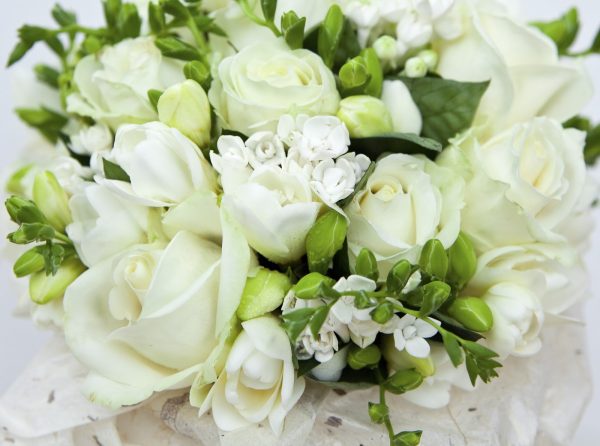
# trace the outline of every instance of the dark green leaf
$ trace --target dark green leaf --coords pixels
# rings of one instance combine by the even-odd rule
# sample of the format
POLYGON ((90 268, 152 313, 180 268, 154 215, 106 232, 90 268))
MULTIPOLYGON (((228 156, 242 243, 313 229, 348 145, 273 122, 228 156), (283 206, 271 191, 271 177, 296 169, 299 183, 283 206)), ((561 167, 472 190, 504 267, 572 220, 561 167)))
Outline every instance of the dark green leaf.
POLYGON ((19 36, 21 41, 29 44, 33 44, 40 41, 44 41, 54 35, 51 30, 38 26, 27 25, 23 25, 18 31, 19 36))
POLYGON ((163 91, 157 90, 152 89, 147 92, 147 95, 150 102, 156 111, 158 110, 158 103, 163 93, 163 91))
POLYGON ((122 0, 103 0, 103 7, 105 19, 107 24, 109 28, 117 28, 117 23, 118 17, 121 10, 122 4, 122 0))
POLYGON ((141 31, 142 22, 138 12, 137 6, 131 3, 123 4, 118 16, 117 25, 121 38, 134 38, 139 36, 141 31))
POLYGON ((326 273, 332 260, 337 252, 342 248, 346 235, 348 223, 344 216, 333 210, 330 210, 318 219, 309 232, 306 241, 306 248, 307 252, 309 269, 324 274, 326 273))
POLYGON ((309 325, 311 333, 314 339, 319 340, 319 333, 329 314, 330 307, 326 305, 323 306, 318 307, 314 313, 310 321, 309 325))
POLYGON ((265 18, 268 22, 273 22, 274 20, 277 7, 277 0, 261 0, 261 6, 263 14, 265 18))
POLYGON ((590 50, 592 52, 597 54, 600 53, 600 30, 598 30, 595 37, 591 47, 590 50))
POLYGON ((338 49, 344 28, 345 22, 345 18, 341 8, 337 5, 333 5, 329 10, 322 24, 321 25, 318 37, 318 52, 327 66, 332 69, 335 59, 335 55, 338 49))
POLYGON ((52 10, 52 16, 57 23, 62 27, 66 27, 70 25, 75 24, 77 20, 75 13, 66 10, 62 8, 63 7, 56 3, 52 10))
POLYGON ((62 129, 68 123, 68 118, 48 108, 43 107, 39 109, 32 109, 20 108, 15 110, 20 119, 30 126, 38 130, 51 142, 56 143, 62 129))
POLYGON ((161 0, 160 4, 165 12, 173 16, 178 19, 183 20, 189 18, 190 14, 188 9, 178 0, 161 0))
POLYGON ((131 180, 128 174, 118 165, 106 159, 103 159, 103 165, 104 175, 106 179, 122 181, 130 183, 131 180))
POLYGON ((498 357, 498 354, 492 350, 478 343, 469 341, 464 341, 460 344, 464 347, 463 348, 467 350, 472 354, 477 357, 483 359, 490 359, 498 357))
POLYGON ((561 54, 566 54, 571 46, 572 46, 578 34, 580 26, 578 12, 576 8, 571 8, 570 10, 558 19, 548 22, 535 22, 531 24, 536 27, 553 40, 561 54))
POLYGON ((157 38, 155 41, 156 46, 159 48, 164 56, 187 61, 199 59, 200 55, 197 49, 193 46, 174 37, 166 37, 162 38, 157 38))
POLYGON ((19 41, 12 51, 7 62, 7 67, 11 66, 23 58, 28 51, 32 48, 33 44, 22 42, 24 41, 19 41))
POLYGON ((423 125, 422 136, 436 140, 445 146, 450 138, 451 139, 471 126, 481 100, 489 85, 489 82, 468 83, 431 77, 419 78, 404 78, 400 79, 407 85, 413 99, 420 110, 423 117, 423 125))
POLYGON ((373 96, 378 98, 381 97, 383 86, 383 71, 381 63, 374 49, 372 48, 367 48, 362 53, 370 79, 364 91, 368 95, 373 96))
POLYGON ((34 71, 38 80, 43 83, 53 88, 58 89, 59 85, 58 79, 59 81, 60 72, 57 70, 47 65, 39 64, 34 67, 34 71))
POLYGON ((285 313, 282 316, 283 321, 283 326, 292 343, 294 343, 307 326, 311 318, 315 312, 315 308, 304 308, 285 313))
POLYGON ((433 160, 442 151, 442 145, 435 140, 419 136, 415 134, 392 133, 383 135, 365 138, 353 138, 351 144, 352 150, 358 153, 364 154, 375 161, 385 154, 401 153, 414 155, 417 154, 423 154, 433 160))
POLYGON ((594 165, 600 156, 600 125, 598 125, 589 131, 586 140, 586 145, 584 151, 584 155, 586 163, 591 166, 594 165))
POLYGON ((445 332, 441 332, 444 346, 454 366, 457 367, 464 362, 463 352, 461 348, 458 340, 456 336, 450 333, 445 332))
POLYGON ((286 42, 291 49, 297 49, 302 48, 306 23, 306 17, 299 18, 294 11, 289 11, 282 16, 281 23, 282 32, 286 41, 286 42))
POLYGON ((356 195, 358 193, 365 189, 367 185, 368 180, 374 171, 376 167, 376 163, 372 162, 367 169, 360 180, 356 185, 352 194, 346 198, 337 203, 340 208, 344 208, 350 204, 356 195))
POLYGON ((165 15, 163 10, 161 6, 152 2, 149 2, 148 7, 148 17, 150 28, 154 34, 158 34, 162 33, 166 28, 166 24, 165 15))

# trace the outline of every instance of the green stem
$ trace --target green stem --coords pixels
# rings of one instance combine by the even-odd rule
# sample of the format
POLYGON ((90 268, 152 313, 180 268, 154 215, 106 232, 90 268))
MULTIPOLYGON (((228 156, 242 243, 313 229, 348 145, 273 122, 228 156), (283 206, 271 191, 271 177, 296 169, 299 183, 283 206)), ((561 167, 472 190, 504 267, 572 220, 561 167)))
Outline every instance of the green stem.
POLYGON ((244 13, 250 20, 259 25, 266 27, 272 31, 276 37, 280 37, 283 35, 280 31, 276 26, 273 21, 269 21, 262 19, 256 15, 250 6, 247 0, 239 0, 239 4, 242 9, 244 13))
POLYGON ((204 53, 208 52, 208 45, 205 37, 203 33, 199 29, 196 24, 191 14, 187 22, 187 26, 190 30, 197 44, 202 52, 204 53))
POLYGON ((54 238, 69 245, 72 245, 72 241, 65 235, 61 233, 56 232, 54 238))
MULTIPOLYGON (((383 384, 384 383, 384 379, 379 368, 375 368, 375 374, 379 384, 379 390, 380 404, 387 407, 387 405, 385 393, 386 393, 385 388, 383 384)), ((386 428, 391 442, 395 435, 395 433, 390 419, 389 414, 384 417, 384 424, 386 428)))

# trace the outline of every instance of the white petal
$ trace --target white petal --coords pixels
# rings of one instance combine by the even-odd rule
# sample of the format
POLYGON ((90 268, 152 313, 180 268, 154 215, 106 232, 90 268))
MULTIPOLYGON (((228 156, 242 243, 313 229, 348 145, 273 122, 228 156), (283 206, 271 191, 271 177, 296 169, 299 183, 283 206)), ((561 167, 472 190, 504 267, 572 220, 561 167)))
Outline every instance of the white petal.
POLYGON ((428 343, 425 339, 418 337, 413 338, 406 341, 406 351, 411 355, 418 358, 425 358, 429 355, 430 351, 430 347, 428 343))

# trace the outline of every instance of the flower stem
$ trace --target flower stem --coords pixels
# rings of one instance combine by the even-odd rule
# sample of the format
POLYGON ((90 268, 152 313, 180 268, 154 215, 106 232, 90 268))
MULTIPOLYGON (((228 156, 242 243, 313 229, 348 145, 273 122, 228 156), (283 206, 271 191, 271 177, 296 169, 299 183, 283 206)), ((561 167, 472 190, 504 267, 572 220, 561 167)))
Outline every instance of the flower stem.
MULTIPOLYGON (((386 393, 385 388, 383 384, 384 383, 384 379, 379 368, 375 368, 375 374, 377 379, 379 383, 379 390, 380 404, 387 407, 387 405, 385 393, 386 393)), ((385 425, 391 442, 395 435, 395 433, 390 419, 389 414, 386 414, 384 418, 384 425, 385 425)))

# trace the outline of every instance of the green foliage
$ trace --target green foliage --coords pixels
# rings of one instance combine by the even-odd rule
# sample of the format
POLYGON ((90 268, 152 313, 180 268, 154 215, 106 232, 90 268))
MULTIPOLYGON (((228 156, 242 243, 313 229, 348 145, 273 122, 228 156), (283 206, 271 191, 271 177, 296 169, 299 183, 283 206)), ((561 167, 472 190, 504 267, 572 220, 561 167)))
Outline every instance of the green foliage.
POLYGON ((293 11, 288 11, 281 17, 281 29, 286 42, 291 49, 297 49, 302 48, 304 40, 304 36, 306 24, 306 17, 301 18, 293 11))
POLYGON ((364 368, 373 367, 377 366, 381 360, 382 355, 380 349, 376 345, 372 344, 362 349, 354 344, 349 347, 348 357, 347 360, 350 367, 355 370, 360 370, 364 368))
POLYGON ((374 255, 369 249, 363 248, 357 257, 355 264, 355 268, 356 274, 366 277, 374 281, 377 281, 379 277, 379 272, 378 268, 377 261, 374 255))
POLYGON ((421 269, 429 275, 442 280, 446 278, 448 267, 448 258, 443 245, 438 239, 432 239, 425 244, 422 250, 419 262, 421 269))
POLYGON ((318 272, 325 274, 328 270, 331 262, 336 254, 343 246, 346 235, 348 224, 344 216, 333 210, 329 210, 319 218, 309 232, 306 241, 306 248, 308 259, 308 264, 310 272, 318 272))
POLYGON ((203 62, 197 61, 192 61, 187 63, 184 67, 184 74, 187 79, 193 80, 202 86, 206 90, 210 89, 211 79, 212 81, 210 70, 203 62))
POLYGON ((57 112, 45 107, 38 108, 40 109, 20 108, 16 109, 15 111, 21 120, 31 127, 37 130, 48 140, 53 143, 57 142, 64 126, 69 122, 67 117, 57 112))
POLYGON ((332 5, 327 14, 320 28, 318 36, 318 53, 322 58, 324 62, 329 68, 333 67, 335 60, 335 56, 340 44, 345 23, 345 18, 341 8, 337 5, 332 5))
POLYGON ((104 175, 105 179, 122 181, 130 183, 131 180, 128 174, 118 165, 104 158, 103 159, 103 165, 104 175))
POLYGON ((361 153, 375 161, 386 154, 402 153, 411 155, 422 154, 433 159, 440 153, 443 147, 437 140, 430 138, 407 133, 394 133, 363 138, 352 138, 352 142, 351 146, 356 153, 361 153))
POLYGON ((600 156, 600 124, 594 126, 588 118, 577 116, 564 123, 564 128, 575 128, 587 133, 584 151, 584 157, 587 165, 592 166, 594 165, 600 156))
POLYGON ((445 146, 451 138, 471 127, 482 97, 487 90, 490 82, 461 82, 434 77, 408 78, 400 78, 407 86, 413 98, 423 117, 423 125, 422 136, 433 139, 445 146))
POLYGON ((580 24, 578 10, 572 7, 569 11, 559 18, 555 20, 547 22, 535 22, 531 24, 540 30, 554 41, 560 53, 566 55, 576 39, 580 28, 580 24))

